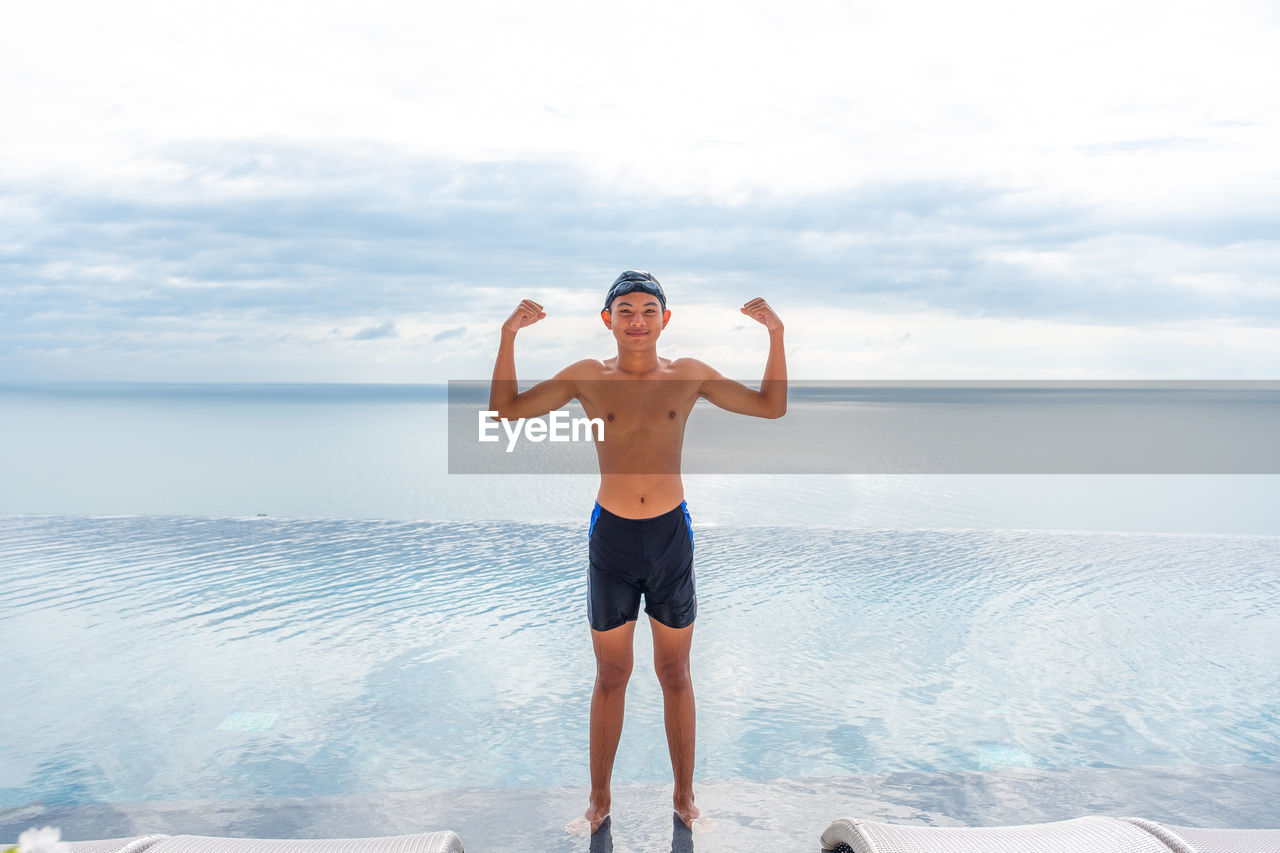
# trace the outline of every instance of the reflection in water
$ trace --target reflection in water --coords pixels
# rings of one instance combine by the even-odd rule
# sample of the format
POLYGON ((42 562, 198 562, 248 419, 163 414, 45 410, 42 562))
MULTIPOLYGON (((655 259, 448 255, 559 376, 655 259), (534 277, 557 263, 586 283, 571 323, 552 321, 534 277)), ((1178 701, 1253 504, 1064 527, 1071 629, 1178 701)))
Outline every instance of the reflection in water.
MULTIPOLYGON (((671 853, 694 853, 693 832, 690 827, 686 826, 679 814, 672 811, 672 830, 671 853)), ((589 853, 614 853, 614 844, 612 832, 612 817, 608 816, 597 831, 591 835, 589 843, 589 853)))
POLYGON ((673 822, 672 847, 672 853, 691 853, 694 849, 692 828, 686 826, 678 813, 673 812, 672 818, 673 822))
POLYGON ((607 815, 604 821, 595 833, 591 834, 589 844, 589 853, 613 853, 614 849, 612 834, 612 817, 607 815))
MULTIPOLYGON (((731 850, 776 853, 815 853, 819 834, 838 816, 941 826, 1041 823, 1100 813, 1138 815, 1177 825, 1262 828, 1276 825, 1276 803, 1280 801, 1280 765, 1154 769, 1083 768, 1069 771, 1044 771, 1016 768, 975 773, 900 773, 820 779, 740 780, 696 783, 699 802, 717 821, 712 835, 694 834, 693 845, 703 853, 731 850)), ((268 838, 354 838, 450 829, 459 833, 469 853, 524 851, 575 853, 612 846, 613 853, 652 853, 682 846, 691 840, 671 819, 671 785, 620 786, 614 793, 615 821, 595 842, 564 832, 563 817, 581 808, 584 785, 549 789, 502 788, 489 790, 388 792, 358 796, 36 806, 0 811, 0 838, 13 838, 32 825, 61 826, 65 840, 126 837, 151 833, 268 838)))
MULTIPOLYGON (((285 796, 304 798, 439 789, 542 789, 585 784, 592 657, 584 616, 586 515, 580 524, 374 522, 178 517, 0 517, 0 601, 10 642, 0 661, 0 683, 21 684, 21 701, 0 712, 0 807, 285 796)), ((700 703, 697 781, 809 779, 892 773, 1061 772, 1077 768, 1235 768, 1271 761, 1280 753, 1280 710, 1271 685, 1280 632, 1280 540, 1275 537, 705 526, 698 530, 700 619, 691 663, 700 703)), ((628 749, 614 771, 618 784, 668 782, 661 695, 652 673, 641 671, 628 689, 628 749)), ((637 658, 649 656, 647 632, 639 631, 637 658)))

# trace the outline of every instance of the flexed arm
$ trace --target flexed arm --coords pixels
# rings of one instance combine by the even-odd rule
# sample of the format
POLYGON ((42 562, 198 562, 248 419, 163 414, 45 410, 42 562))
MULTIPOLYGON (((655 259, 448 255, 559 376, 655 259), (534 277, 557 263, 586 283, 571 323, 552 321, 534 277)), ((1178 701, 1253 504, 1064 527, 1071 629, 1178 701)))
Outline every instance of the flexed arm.
POLYGON ((764 374, 759 391, 725 378, 713 369, 701 387, 700 394, 718 407, 738 413, 768 418, 777 418, 785 415, 787 404, 787 376, 783 338, 783 323, 763 298, 755 298, 744 305, 740 310, 765 326, 768 331, 770 343, 764 374))
POLYGON ((537 417, 562 406, 575 396, 575 387, 562 370, 556 377, 537 384, 523 393, 519 393, 514 360, 514 346, 516 334, 519 330, 546 317, 541 305, 525 298, 502 325, 500 343, 491 382, 489 409, 497 413, 496 417, 510 419, 537 417))
POLYGON ((761 394, 768 403, 773 417, 780 417, 786 412, 787 396, 787 376, 783 338, 784 327, 781 320, 763 298, 757 297, 744 305, 740 310, 765 326, 769 334, 770 346, 760 390, 761 394))

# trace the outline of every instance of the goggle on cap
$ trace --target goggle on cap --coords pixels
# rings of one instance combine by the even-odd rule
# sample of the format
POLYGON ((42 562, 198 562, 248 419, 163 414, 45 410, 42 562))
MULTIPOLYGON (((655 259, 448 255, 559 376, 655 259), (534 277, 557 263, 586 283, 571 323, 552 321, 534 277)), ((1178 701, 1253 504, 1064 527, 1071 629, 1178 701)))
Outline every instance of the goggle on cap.
POLYGON ((603 310, 608 311, 612 302, 616 297, 638 291, 644 292, 657 296, 664 311, 666 310, 666 298, 661 286, 655 277, 646 271, 640 270, 628 270, 619 275, 609 289, 603 310))

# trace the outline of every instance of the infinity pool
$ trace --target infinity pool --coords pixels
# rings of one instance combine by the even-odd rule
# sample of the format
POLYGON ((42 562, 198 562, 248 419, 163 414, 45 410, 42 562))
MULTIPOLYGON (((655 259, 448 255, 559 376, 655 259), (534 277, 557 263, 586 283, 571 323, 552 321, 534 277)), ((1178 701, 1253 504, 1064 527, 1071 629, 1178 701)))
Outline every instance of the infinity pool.
MULTIPOLYGON (((0 806, 369 794, 396 791, 584 786, 592 663, 583 605, 585 525, 43 516, 0 518, 0 600, 8 617, 0 681, 17 689, 0 708, 0 806)), ((901 772, 1273 766, 1280 755, 1280 538, 1023 532, 862 531, 813 528, 697 528, 700 607, 692 661, 699 712, 697 778, 707 781, 844 778, 901 772)), ((669 779, 659 689, 646 663, 650 644, 642 625, 616 783, 661 784, 669 779)))

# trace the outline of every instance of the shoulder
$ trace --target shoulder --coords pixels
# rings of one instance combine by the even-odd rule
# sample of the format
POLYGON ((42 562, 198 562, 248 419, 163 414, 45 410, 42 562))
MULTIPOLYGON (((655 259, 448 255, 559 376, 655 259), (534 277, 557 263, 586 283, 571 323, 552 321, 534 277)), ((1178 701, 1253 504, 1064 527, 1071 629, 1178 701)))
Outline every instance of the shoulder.
POLYGON ((699 359, 687 358, 672 359, 668 368, 681 379, 701 380, 715 379, 721 377, 718 371, 699 359))
POLYGON ((587 358, 575 362, 567 366, 556 374, 555 379, 578 381, 600 378, 608 369, 602 360, 587 358))

